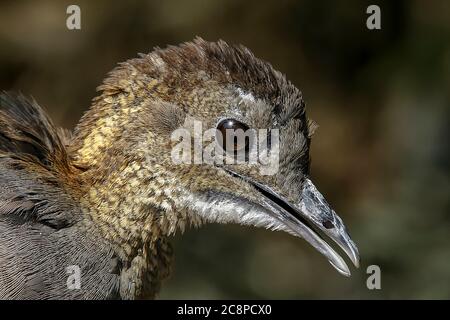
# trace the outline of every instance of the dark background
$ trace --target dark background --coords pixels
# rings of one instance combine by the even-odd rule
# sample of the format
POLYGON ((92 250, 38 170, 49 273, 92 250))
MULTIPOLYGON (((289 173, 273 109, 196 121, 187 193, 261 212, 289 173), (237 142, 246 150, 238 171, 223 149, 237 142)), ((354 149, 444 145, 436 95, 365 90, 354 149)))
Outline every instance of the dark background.
POLYGON ((362 267, 349 278, 341 277, 319 254, 303 241, 285 234, 234 226, 212 225, 177 236, 174 241, 176 257, 175 273, 160 292, 163 298, 450 298, 449 134, 450 98, 450 1, 352 1, 320 2, 316 0, 240 1, 197 0, 193 1, 78 1, 1 1, 0 6, 0 89, 20 91, 33 97, 46 108, 58 125, 73 128, 96 94, 95 89, 116 63, 136 56, 137 52, 150 52, 154 46, 164 46, 191 40, 197 35, 212 41, 223 39, 231 43, 242 43, 260 57, 269 61, 303 91, 309 114, 320 126, 312 142, 312 175, 319 188, 347 224, 362 256, 362 267), (366 28, 366 8, 370 3, 381 6, 382 30, 371 31, 366 28), (66 7, 77 3, 81 8, 82 30, 70 31, 66 28, 66 7), (380 265, 382 290, 366 289, 366 267, 372 264, 380 265))

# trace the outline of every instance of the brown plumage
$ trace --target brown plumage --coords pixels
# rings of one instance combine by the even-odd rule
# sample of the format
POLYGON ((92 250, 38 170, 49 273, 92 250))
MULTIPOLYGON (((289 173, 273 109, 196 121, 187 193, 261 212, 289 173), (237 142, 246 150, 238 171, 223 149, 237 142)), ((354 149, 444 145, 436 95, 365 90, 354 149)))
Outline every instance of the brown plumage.
POLYGON ((285 231, 304 238, 329 259, 340 273, 349 274, 347 266, 319 235, 328 236, 340 245, 357 266, 359 258, 356 247, 350 239, 341 220, 328 206, 309 179, 309 146, 314 124, 307 119, 301 92, 267 63, 254 57, 247 48, 230 46, 223 42, 211 43, 198 39, 191 43, 152 52, 120 64, 99 87, 100 92, 72 134, 56 128, 36 102, 8 94, 0 95, 0 298, 61 298, 65 299, 120 298, 124 299, 153 298, 159 290, 161 281, 169 275, 172 252, 168 240, 176 231, 208 222, 237 223, 285 231), (204 128, 215 128, 219 119, 236 119, 252 128, 280 129, 279 170, 273 175, 261 175, 257 165, 175 164, 170 156, 175 145, 170 135, 180 127, 192 132, 192 121, 201 121, 204 128), (67 288, 67 266, 78 265, 81 270, 81 289, 67 288))

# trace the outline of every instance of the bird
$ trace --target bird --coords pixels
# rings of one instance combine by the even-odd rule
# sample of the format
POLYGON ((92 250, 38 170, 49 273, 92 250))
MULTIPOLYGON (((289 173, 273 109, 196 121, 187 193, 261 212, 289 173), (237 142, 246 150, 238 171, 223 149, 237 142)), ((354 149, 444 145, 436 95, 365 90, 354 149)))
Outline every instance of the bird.
MULTIPOLYGON (((170 275, 173 255, 170 239, 177 232, 211 223, 238 224, 286 232, 305 240, 324 256, 339 273, 350 277, 350 269, 338 251, 342 250, 355 266, 359 267, 359 253, 342 220, 325 200, 312 181, 310 173, 310 141, 317 125, 307 117, 305 104, 301 91, 269 63, 257 57, 243 45, 229 44, 222 40, 210 42, 198 37, 192 41, 160 48, 118 64, 107 76, 97 89, 98 93, 72 132, 56 126, 36 101, 19 93, 3 92, 0 96, 0 299, 152 299, 157 297, 164 280, 170 275), (231 130, 266 129, 265 152, 278 155, 276 170, 269 174, 262 174, 263 163, 250 163, 247 156, 240 163, 174 162, 174 148, 181 142, 172 137, 178 129, 194 135, 195 122, 219 132, 231 130), (278 138, 272 141, 272 132, 278 132, 278 138)), ((234 158, 238 151, 248 155, 250 138, 239 145, 227 135, 209 140, 225 159, 234 158)))

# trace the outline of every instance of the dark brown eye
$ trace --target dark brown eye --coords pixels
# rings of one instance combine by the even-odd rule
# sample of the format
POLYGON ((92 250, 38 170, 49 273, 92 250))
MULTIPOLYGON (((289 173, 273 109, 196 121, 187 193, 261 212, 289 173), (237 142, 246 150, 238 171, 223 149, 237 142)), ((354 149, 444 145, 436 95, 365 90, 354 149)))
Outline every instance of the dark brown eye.
POLYGON ((245 134, 249 127, 245 124, 235 119, 223 119, 217 126, 217 130, 221 133, 217 135, 217 140, 221 146, 224 150, 231 153, 240 151, 245 148, 248 152, 249 142, 249 138, 245 134))

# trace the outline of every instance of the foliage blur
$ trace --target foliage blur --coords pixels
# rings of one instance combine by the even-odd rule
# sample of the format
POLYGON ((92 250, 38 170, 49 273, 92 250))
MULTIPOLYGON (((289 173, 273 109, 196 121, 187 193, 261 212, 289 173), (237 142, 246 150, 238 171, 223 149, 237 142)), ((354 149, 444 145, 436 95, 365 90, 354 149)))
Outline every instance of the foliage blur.
POLYGON ((310 117, 320 125, 312 141, 312 176, 321 191, 345 221, 360 250, 363 265, 349 278, 341 277, 319 254, 303 241, 285 234, 234 226, 210 225, 198 230, 190 230, 174 239, 176 262, 173 275, 163 288, 160 298, 344 298, 450 298, 449 134, 450 94, 450 1, 351 1, 321 2, 313 0, 244 1, 233 0, 149 1, 3 1, 0 5, 0 89, 20 91, 33 97, 48 110, 58 125, 73 128, 96 94, 95 89, 104 77, 117 63, 152 49, 191 40, 197 35, 209 40, 223 39, 231 43, 243 43, 258 56, 270 62, 303 91, 310 117), (82 30, 70 32, 66 27, 66 7, 77 3, 81 8, 82 30), (366 8, 370 3, 381 6, 382 30, 371 31, 366 28, 366 8), (373 264, 380 265, 382 290, 368 290, 366 268, 373 264))

